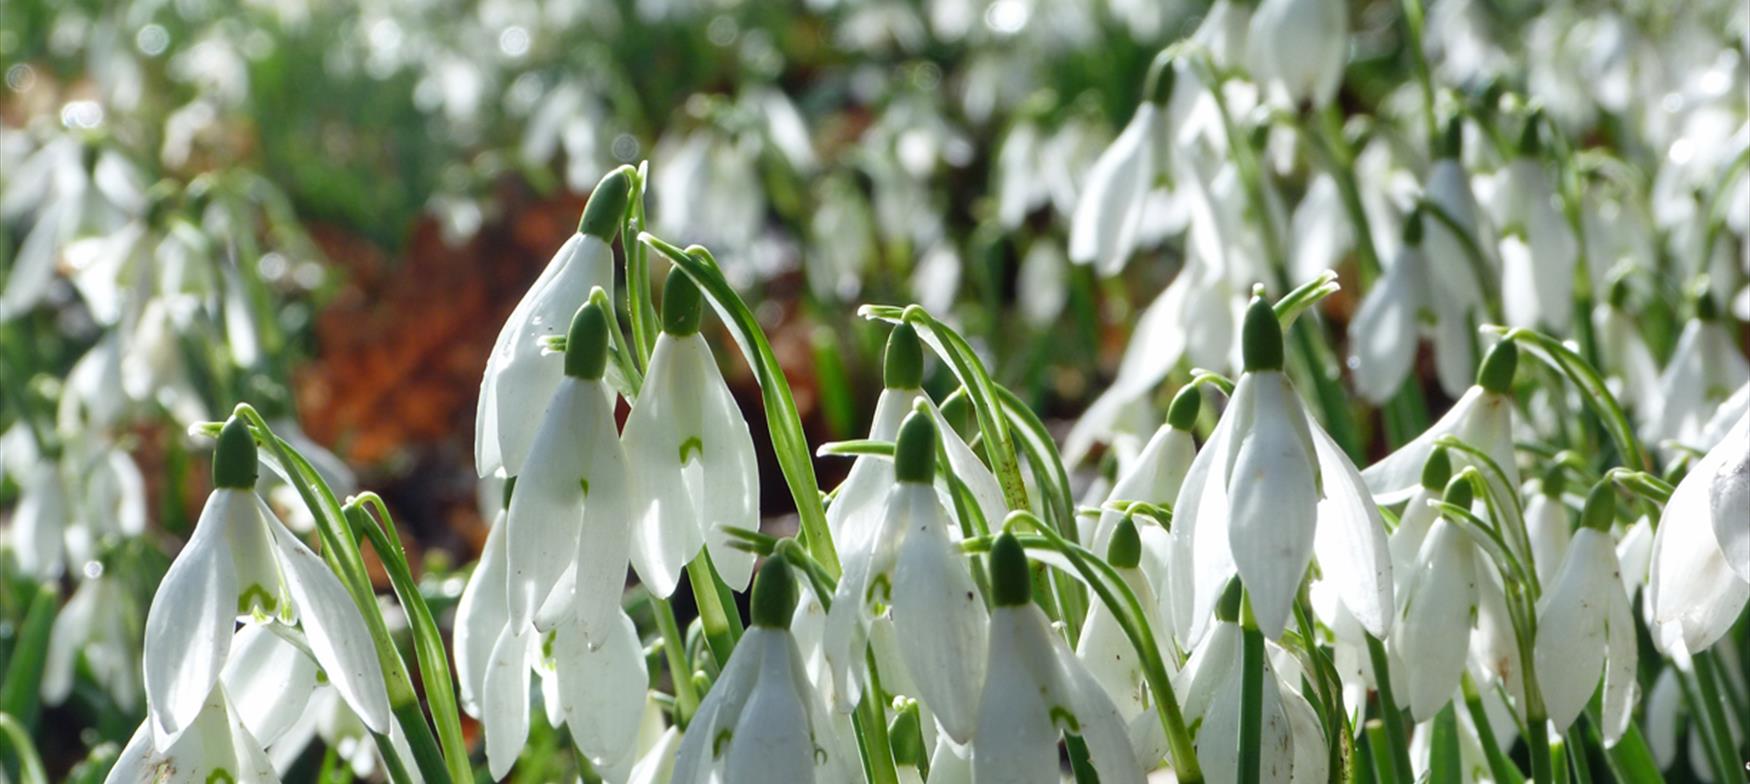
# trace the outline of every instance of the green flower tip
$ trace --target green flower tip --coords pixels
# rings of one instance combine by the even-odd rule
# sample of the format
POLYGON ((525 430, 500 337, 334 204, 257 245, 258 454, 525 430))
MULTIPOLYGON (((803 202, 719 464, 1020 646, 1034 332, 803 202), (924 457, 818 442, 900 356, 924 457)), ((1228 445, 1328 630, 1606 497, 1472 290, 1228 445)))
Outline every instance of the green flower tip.
POLYGON ((1421 246, 1424 234, 1424 222, 1425 218, 1422 209, 1418 208, 1412 211, 1405 223, 1402 236, 1404 244, 1408 246, 1421 246))
POLYGON ((1443 495, 1443 502, 1469 510, 1474 499, 1474 489, 1467 476, 1455 476, 1447 483, 1443 495))
POLYGON ((600 180, 591 194, 583 212, 578 227, 578 233, 593 236, 610 242, 618 231, 629 202, 632 182, 630 167, 622 166, 610 172, 600 180))
POLYGON ((1261 297, 1253 300, 1245 314, 1242 333, 1242 353, 1245 372, 1281 370, 1284 362, 1283 335, 1280 323, 1271 305, 1261 297))
POLYGON ((1594 485, 1587 498, 1581 516, 1581 526, 1608 533, 1614 521, 1616 512, 1616 502, 1615 489, 1609 480, 1603 480, 1594 485))
POLYGON ((1610 282, 1607 292, 1607 301, 1610 307, 1618 311, 1625 311, 1632 290, 1626 275, 1618 275, 1610 282))
POLYGON ((1559 500, 1566 490, 1568 480, 1563 466, 1559 462, 1552 465, 1543 475, 1541 483, 1541 491, 1546 495, 1559 500))
POLYGON ((990 550, 990 570, 993 602, 997 607, 1026 605, 1031 602, 1032 585, 1027 558, 1018 540, 1005 531, 996 538, 990 550))
POLYGON ((607 357, 608 341, 608 324, 606 314, 596 304, 587 302, 576 312, 568 332, 564 362, 564 371, 567 376, 588 380, 598 380, 604 377, 607 357))
POLYGON ((1132 516, 1128 514, 1121 518, 1114 530, 1107 551, 1107 562, 1115 568, 1135 568, 1140 564, 1141 544, 1136 524, 1132 516))
POLYGON ((1463 116, 1456 112, 1448 117, 1441 130, 1436 136, 1433 143, 1436 159, 1458 159, 1462 153, 1463 147, 1463 116))
POLYGON ((797 588, 788 560, 781 556, 774 556, 766 560, 759 570, 754 583, 750 605, 750 613, 753 625, 768 628, 789 629, 798 597, 797 588))
POLYGON ((1518 152, 1521 157, 1536 158, 1541 154, 1542 144, 1539 133, 1542 117, 1541 110, 1535 110, 1527 115, 1518 143, 1518 152))
POLYGON ((685 272, 676 267, 669 273, 663 290, 662 309, 662 328, 665 333, 678 337, 685 337, 699 332, 702 318, 702 298, 697 285, 685 272))
POLYGON ((891 331, 886 345, 884 361, 884 382, 887 389, 921 389, 923 378, 923 356, 921 342, 912 324, 902 322, 891 331))
POLYGON ((918 707, 916 701, 907 701, 904 707, 898 710, 888 727, 894 761, 897 765, 916 767, 926 759, 918 707))
POLYGON ((506 477, 502 491, 502 508, 508 510, 510 506, 517 481, 517 476, 506 477))
POLYGON ((1441 491, 1450 479, 1452 472, 1452 466, 1449 451, 1444 447, 1436 447, 1424 465, 1421 477, 1421 483, 1424 488, 1434 491, 1441 491))
POLYGON ((1704 285, 1696 292, 1695 307, 1695 317, 1699 320, 1706 322, 1716 321, 1719 317, 1719 310, 1718 303, 1712 295, 1710 287, 1704 285))
POLYGON ((1170 405, 1167 418, 1168 425, 1174 429, 1182 431, 1191 431, 1195 425, 1201 406, 1201 394, 1198 386, 1188 385, 1177 392, 1170 405))
POLYGON ((931 417, 926 413, 915 411, 908 415, 901 425, 895 446, 894 467, 896 479, 901 482, 929 483, 934 479, 937 435, 935 425, 931 417))
POLYGON ((1505 394, 1510 390, 1513 378, 1517 368, 1518 350, 1515 342, 1509 339, 1498 342, 1487 354, 1478 371, 1477 384, 1492 393, 1505 394))
POLYGON ((1171 100, 1176 80, 1175 57, 1171 49, 1158 53, 1151 63, 1145 79, 1144 98, 1157 106, 1164 106, 1171 100))
POLYGON ((238 489, 253 489, 258 477, 258 462, 257 447, 248 427, 242 419, 234 416, 226 422, 219 434, 213 460, 213 481, 215 488, 238 489))
POLYGON ((1229 623, 1238 623, 1240 618, 1243 595, 1243 584, 1237 577, 1229 581, 1218 601, 1215 611, 1215 616, 1217 620, 1229 623))

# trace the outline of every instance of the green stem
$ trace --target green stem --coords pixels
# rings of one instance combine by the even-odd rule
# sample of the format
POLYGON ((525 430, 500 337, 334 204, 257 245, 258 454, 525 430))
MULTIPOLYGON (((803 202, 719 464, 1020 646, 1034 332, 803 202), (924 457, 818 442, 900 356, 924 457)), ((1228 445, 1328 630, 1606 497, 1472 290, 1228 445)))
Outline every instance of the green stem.
POLYGON ((1383 721, 1375 719, 1364 724, 1364 732, 1370 754, 1371 766, 1377 784, 1396 784, 1399 780, 1396 772, 1399 764, 1393 759, 1392 745, 1383 721))
POLYGON ((630 240, 639 236, 645 227, 647 215, 645 201, 646 183, 641 166, 633 176, 633 195, 620 236, 626 261, 627 277, 627 308, 631 324, 633 340, 638 350, 634 352, 639 368, 646 370, 658 335, 658 316, 652 299, 648 248, 642 243, 630 240))
POLYGON ((1420 86, 1422 99, 1421 104, 1424 123, 1430 133, 1438 133, 1438 126, 1434 108, 1435 90, 1430 68, 1422 46, 1424 13, 1420 0, 1403 0, 1401 4, 1406 30, 1405 47, 1411 54, 1412 70, 1420 86))
POLYGON ((1261 731, 1262 693, 1264 673, 1264 646, 1263 637, 1253 618, 1248 597, 1242 609, 1241 709, 1238 736, 1238 784, 1258 784, 1260 779, 1262 748, 1261 731))
POLYGON ((674 724, 684 730, 698 706, 698 696, 691 677, 691 668, 687 663, 684 637, 680 633, 671 602, 663 598, 652 596, 652 605, 661 637, 667 665, 670 671, 675 697, 674 724))
POLYGON ((1455 706, 1450 702, 1436 715, 1432 728, 1432 738, 1428 776, 1428 784, 1458 784, 1463 781, 1462 763, 1460 757, 1457 718, 1455 706))
POLYGON ((739 611, 730 611, 733 606, 722 598, 727 590, 712 563, 708 552, 701 550, 698 556, 687 565, 686 569, 707 643, 719 672, 728 662, 731 653, 743 632, 739 611))
POLYGON ((858 707, 858 713, 864 717, 862 732, 868 757, 866 763, 871 774, 871 784, 898 784, 898 774, 892 754, 882 690, 873 652, 866 648, 865 653, 869 678, 862 698, 858 707))
POLYGON ((1468 672, 1463 674, 1461 683, 1464 700, 1479 742, 1483 749, 1493 779, 1497 782, 1524 782, 1525 775, 1500 747, 1480 694, 1468 672))
POLYGON ((32 740, 31 734, 15 716, 5 712, 0 712, 0 737, 9 741, 19 760, 21 784, 47 784, 48 781, 42 761, 32 740))
POLYGON ((1376 683, 1376 687, 1387 749, 1390 755, 1392 781, 1410 781, 1414 778, 1408 752, 1408 742, 1404 728, 1403 715, 1395 699, 1390 678, 1389 662, 1383 643, 1371 634, 1366 634, 1366 643, 1376 683))
POLYGON ((1715 673, 1716 661, 1712 651, 1704 651, 1693 655, 1693 668, 1696 687, 1693 694, 1692 706, 1701 717, 1707 730, 1704 734, 1714 770, 1716 782, 1741 782, 1745 779, 1736 757, 1735 745, 1726 713, 1720 702, 1721 686, 1715 673))
POLYGON ((1577 724, 1571 727, 1565 737, 1565 746, 1567 751, 1568 763, 1572 770, 1576 784, 1592 784, 1592 778, 1588 756, 1588 747, 1583 728, 1577 724))
MULTIPOLYGON (((1663 775, 1638 726, 1631 722, 1623 736, 1616 744, 1605 749, 1605 755, 1616 781, 1643 784, 1664 784, 1663 775)), ((1586 717, 1582 717, 1590 734, 1596 738, 1598 731, 1597 724, 1586 717)), ((1598 745, 1603 746, 1599 738, 1598 745)))
MULTIPOLYGON (((1545 770, 1542 774, 1534 772, 1534 778, 1534 782, 1550 781, 1560 784, 1570 784, 1571 780, 1565 758, 1566 743, 1560 739, 1547 741, 1546 757, 1553 757, 1561 760, 1561 764, 1556 764, 1551 769, 1551 761, 1546 759, 1545 764, 1545 770)), ((1536 766, 1536 760, 1534 756, 1534 771, 1536 766)))
POLYGON ((460 782, 470 781, 472 774, 467 747, 460 724, 460 714, 442 635, 432 612, 412 574, 393 519, 384 501, 375 492, 364 492, 347 503, 343 510, 354 531, 363 531, 379 555, 396 594, 408 617, 425 696, 442 745, 444 759, 453 779, 460 782), (367 504, 377 513, 374 520, 365 508, 367 504))
POLYGON ((0 711, 13 717, 26 727, 36 727, 39 704, 39 693, 54 619, 58 613, 58 591, 53 583, 46 582, 37 585, 9 655, 11 661, 5 668, 4 681, 0 683, 0 711))

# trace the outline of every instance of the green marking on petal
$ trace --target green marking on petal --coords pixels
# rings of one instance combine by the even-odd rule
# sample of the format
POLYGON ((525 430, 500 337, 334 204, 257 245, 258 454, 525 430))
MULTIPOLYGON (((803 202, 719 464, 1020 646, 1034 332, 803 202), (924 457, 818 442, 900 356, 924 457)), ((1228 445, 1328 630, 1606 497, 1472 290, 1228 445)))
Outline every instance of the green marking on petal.
POLYGON ((721 730, 713 740, 712 749, 712 754, 714 758, 722 755, 725 748, 731 741, 733 733, 731 729, 726 728, 721 730))
POLYGON ((1079 722, 1071 712, 1060 706, 1053 706, 1049 712, 1052 722, 1062 730, 1069 733, 1080 734, 1079 722))
POLYGON ((550 660, 554 658, 554 650, 556 639, 556 631, 550 631, 543 635, 541 648, 543 660, 550 660))
POLYGON ((580 481, 580 485, 584 496, 587 500, 590 490, 590 484, 588 478, 582 478, 580 481))
POLYGON ((239 594, 237 609, 238 615, 249 615, 259 621, 265 621, 271 618, 279 607, 278 598, 258 583, 252 583, 239 594))
POLYGON ((682 443, 679 449, 679 461, 683 466, 687 464, 691 455, 702 455, 702 441, 698 436, 692 436, 682 443))
POLYGON ((228 771, 222 768, 218 768, 211 772, 206 780, 206 784, 213 784, 216 782, 228 782, 235 784, 236 780, 234 776, 228 771))

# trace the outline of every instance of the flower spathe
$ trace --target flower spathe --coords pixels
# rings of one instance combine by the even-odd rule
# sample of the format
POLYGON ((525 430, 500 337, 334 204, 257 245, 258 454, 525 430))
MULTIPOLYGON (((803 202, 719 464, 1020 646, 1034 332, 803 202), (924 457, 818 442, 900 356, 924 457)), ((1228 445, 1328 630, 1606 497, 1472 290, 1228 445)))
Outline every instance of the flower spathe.
POLYGON ((279 521, 252 490, 255 477, 255 448, 246 426, 234 418, 220 435, 220 449, 215 459, 215 485, 189 541, 165 575, 147 613, 144 646, 144 681, 159 752, 202 711, 231 651, 234 624, 240 616, 258 622, 296 623, 302 628, 311 652, 340 694, 373 731, 386 732, 390 719, 386 688, 374 646, 357 606, 326 564, 279 521))
POLYGON ((536 436, 539 421, 528 414, 543 408, 562 378, 561 362, 544 354, 540 339, 563 334, 572 313, 594 288, 614 289, 612 241, 625 208, 630 185, 629 172, 619 168, 598 182, 576 233, 562 245, 514 309, 497 336, 483 376, 477 409, 475 433, 475 460, 477 473, 484 478, 501 470, 511 477, 520 474, 536 436))
POLYGON ((724 526, 759 530, 757 464, 747 423, 722 377, 708 343, 698 330, 700 301, 696 286, 683 272, 670 274, 664 296, 664 311, 691 310, 668 319, 655 344, 641 391, 626 421, 623 442, 637 494, 633 511, 638 519, 632 533, 632 563, 644 585, 663 598, 673 594, 683 568, 705 547, 724 582, 735 591, 745 590, 752 575, 754 555, 731 547, 724 526))

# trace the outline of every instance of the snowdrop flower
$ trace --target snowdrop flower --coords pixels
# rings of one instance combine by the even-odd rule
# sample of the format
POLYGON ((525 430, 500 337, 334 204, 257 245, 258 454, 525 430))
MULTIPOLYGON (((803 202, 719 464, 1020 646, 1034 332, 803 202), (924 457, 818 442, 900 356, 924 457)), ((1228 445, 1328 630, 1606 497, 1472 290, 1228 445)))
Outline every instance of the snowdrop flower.
POLYGON ((1339 0, 1264 0, 1252 14, 1247 42, 1247 63, 1255 80, 1276 99, 1296 107, 1307 105, 1320 109, 1330 103, 1341 83, 1349 52, 1347 4, 1339 0))
POLYGON ((1437 274, 1423 248, 1424 226, 1431 221, 1416 212, 1405 224, 1404 237, 1395 260, 1367 293, 1349 326, 1350 363, 1358 392, 1372 403, 1382 403, 1395 395, 1413 368, 1417 346, 1416 336, 1425 332, 1432 338, 1441 379, 1470 377, 1473 333, 1469 321, 1481 298, 1466 301, 1437 274))
POLYGON ((212 710, 214 688, 230 655, 234 623, 240 616, 255 622, 299 623, 312 654, 345 700, 373 731, 386 733, 390 720, 386 689, 375 648, 357 606, 321 558, 290 533, 252 491, 258 475, 256 448, 247 426, 234 416, 220 433, 214 459, 214 489, 191 537, 164 577, 147 613, 144 642, 144 680, 157 750, 163 753, 178 734, 212 710))
POLYGON ((575 308, 596 286, 612 292, 614 276, 611 243, 625 211, 631 185, 630 173, 623 167, 605 176, 597 185, 583 213, 577 232, 560 248, 512 312, 499 333, 484 371, 477 411, 475 431, 475 460, 477 473, 484 478, 502 469, 510 477, 521 473, 540 420, 529 414, 543 407, 560 384, 562 365, 557 358, 544 356, 540 338, 561 334, 575 308))
POLYGON ((60 460, 52 456, 39 461, 25 476, 21 486, 19 500, 8 530, 6 540, 21 574, 39 580, 54 580, 63 573, 65 566, 65 531, 71 525, 74 512, 60 460))
POLYGON ((731 590, 745 591, 752 574, 754 555, 731 547, 725 525, 756 531, 759 526, 758 472, 752 439, 741 410, 724 382, 710 348, 700 331, 702 300, 695 282, 678 270, 669 274, 663 293, 663 326, 652 353, 643 387, 626 421, 623 443, 636 494, 633 512, 638 521, 632 532, 632 562, 642 582, 658 597, 673 594, 682 569, 705 547, 713 564, 731 590))
POLYGON ((1550 719, 1556 731, 1564 733, 1588 703, 1603 675, 1602 729, 1606 745, 1614 745, 1627 729, 1638 692, 1636 681, 1637 652, 1634 615, 1621 583, 1620 568, 1609 531, 1615 514, 1614 486, 1604 481, 1593 489, 1582 515, 1582 527, 1576 532, 1558 573, 1545 590, 1537 606, 1537 634, 1534 651, 1536 671, 1550 719))
MULTIPOLYGON (((1076 657, 1116 706, 1129 729, 1129 738, 1140 766, 1151 769, 1168 751, 1141 663, 1112 610, 1101 601, 1093 601, 1090 605, 1075 651, 1076 657)), ((1140 568, 1144 547, 1134 518, 1126 516, 1117 523, 1108 538, 1107 561, 1130 587, 1145 610, 1156 606, 1154 591, 1148 578, 1140 568)), ((1160 659, 1170 664, 1177 658, 1163 648, 1160 659)))
POLYGON ((133 711, 139 701, 140 649, 136 633, 139 609, 135 596, 123 582, 98 563, 88 568, 97 573, 84 579, 55 619, 51 630, 39 694, 47 705, 61 705, 71 693, 77 663, 83 659, 95 680, 123 711, 133 711))
POLYGON ((1637 407, 1642 412, 1641 421, 1647 421, 1652 415, 1645 412, 1660 411, 1659 366, 1633 317, 1626 309, 1629 290, 1626 279, 1619 278, 1610 284, 1606 299, 1594 307, 1592 321, 1600 352, 1604 371, 1608 373, 1612 392, 1625 405, 1637 407))
POLYGON ((478 561, 459 598, 453 628, 453 650, 456 663, 458 690, 461 706, 471 717, 480 718, 486 678, 494 647, 509 622, 508 568, 505 541, 505 519, 515 482, 509 479, 505 484, 503 503, 494 516, 478 561))
POLYGON ((1166 164, 1161 142, 1169 133, 1165 108, 1172 96, 1176 73, 1171 55, 1164 53, 1153 60, 1145 85, 1144 100, 1122 132, 1096 161, 1078 199, 1070 230, 1069 257, 1078 264, 1093 264, 1102 277, 1118 274, 1135 250, 1147 195, 1166 164))
POLYGON ((1403 599, 1402 591, 1406 586, 1407 578, 1416 572, 1420 551, 1433 524, 1440 516, 1440 512, 1428 502, 1441 499, 1452 474, 1452 464, 1449 450, 1443 447, 1436 447, 1423 466, 1419 487, 1404 508, 1396 528, 1391 534, 1388 545, 1392 560, 1400 604, 1403 599))
POLYGON ((1659 377, 1657 407, 1643 409, 1646 420, 1643 427, 1651 438, 1695 445, 1711 415, 1734 390, 1750 381, 1750 364, 1739 349, 1731 326, 1720 319, 1713 298, 1704 293, 1696 299, 1696 317, 1686 325, 1666 367, 1659 377))
POLYGON ((849 670, 852 661, 863 658, 868 625, 889 602, 895 630, 906 642, 900 652, 922 698, 948 735, 961 745, 971 740, 975 725, 976 695, 983 682, 986 612, 970 573, 949 533, 955 523, 934 488, 938 439, 936 424, 927 412, 915 412, 906 417, 899 430, 893 463, 894 483, 888 493, 879 528, 870 541, 854 543, 846 552, 845 570, 827 618, 827 655, 838 673, 849 670))
MULTIPOLYGON (((1201 407, 1201 393, 1197 387, 1186 387, 1176 394, 1170 406, 1166 423, 1159 427, 1131 464, 1127 466, 1107 495, 1107 501, 1141 502, 1169 506, 1177 499, 1196 452, 1193 430, 1201 407)), ((1115 529, 1127 515, 1117 510, 1103 507, 1092 531, 1083 531, 1083 545, 1091 545, 1097 553, 1105 550, 1115 529)))
POLYGON ((1750 535, 1746 534, 1744 522, 1750 515, 1750 413, 1742 416, 1723 440, 1694 465, 1678 485, 1665 508, 1655 532, 1647 595, 1656 628, 1653 636, 1668 653, 1679 646, 1690 654, 1702 651, 1723 637, 1750 601, 1750 535))
POLYGON ((1324 574, 1332 580, 1344 604, 1370 633, 1383 637, 1391 627, 1392 583, 1388 546, 1381 517, 1353 464, 1310 416, 1283 372, 1282 329, 1270 305, 1259 299, 1248 308, 1244 323, 1244 373, 1214 432, 1192 464, 1174 506, 1173 549, 1175 628, 1188 646, 1200 639, 1224 586, 1236 574, 1245 582, 1261 631, 1273 640, 1283 631, 1296 593, 1316 551, 1324 574))
POLYGON ((1119 784, 1144 781, 1122 717, 1097 680, 1070 654, 1062 640, 1051 631, 1047 617, 1032 601, 1028 561, 1017 539, 1005 532, 993 544, 989 559, 993 608, 990 613, 987 673, 977 708, 977 730, 973 742, 972 777, 973 781, 1054 784, 1061 779, 1057 750, 1060 731, 1079 734, 1087 745, 1090 763, 1101 781, 1119 784))
MULTIPOLYGON (((1412 715, 1419 721, 1430 721, 1448 702, 1457 689, 1465 667, 1473 616, 1478 602, 1475 545, 1463 531, 1442 516, 1434 519, 1420 548, 1412 572, 1404 578, 1404 592, 1389 642, 1403 668, 1401 673, 1394 672, 1394 681, 1403 685, 1412 715)), ((1444 499, 1449 503, 1469 508, 1472 494, 1469 478, 1460 476, 1448 483, 1444 499)))
POLYGON ((1540 585, 1550 585, 1563 561, 1572 536, 1567 508, 1563 500, 1566 485, 1563 466, 1558 464, 1551 467, 1545 475, 1538 492, 1531 495, 1524 508, 1524 517, 1536 574, 1540 585))
POLYGON ((614 416, 614 394, 605 382, 610 317, 594 302, 577 309, 568 333, 562 377, 542 415, 506 515, 507 584, 510 625, 519 635, 527 624, 551 625, 536 614, 546 603, 572 608, 585 639, 594 647, 611 635, 624 588, 631 541, 630 476, 614 416))
MULTIPOLYGON (((1517 367, 1518 353, 1514 342, 1503 341, 1492 348, 1479 368, 1476 383, 1437 421, 1424 433, 1360 473, 1376 501, 1383 504, 1396 504, 1416 493, 1422 469, 1435 449, 1437 440, 1450 435, 1484 452, 1506 473, 1509 486, 1495 489, 1499 493, 1517 492, 1519 483, 1514 451, 1511 382, 1517 367)), ((1471 463, 1464 455, 1453 455, 1454 468, 1460 468, 1471 463)))
MULTIPOLYGON (((243 725, 223 686, 215 683, 197 704, 191 721, 173 740, 162 748, 155 746, 151 719, 142 724, 119 755, 105 780, 107 784, 129 784, 151 782, 173 782, 177 784, 202 784, 206 782, 229 781, 239 784, 277 784, 279 778, 260 744, 243 725)), ((231 638, 228 629, 224 639, 231 638)))
POLYGON ((805 667, 789 628, 798 596, 789 565, 782 557, 768 560, 754 582, 750 626, 688 726, 674 761, 673 784, 760 784, 764 782, 848 782, 854 777, 855 754, 831 729, 826 710, 806 680, 805 667))
POLYGON ((1579 248, 1576 238, 1557 204, 1550 176, 1544 171, 1538 137, 1539 116, 1533 114, 1527 121, 1518 156, 1497 177, 1494 220, 1506 236, 1501 243, 1502 278, 1501 285, 1506 319, 1511 326, 1533 328, 1547 327, 1559 334, 1566 333, 1572 320, 1574 280, 1579 248))

